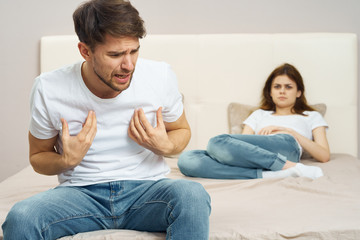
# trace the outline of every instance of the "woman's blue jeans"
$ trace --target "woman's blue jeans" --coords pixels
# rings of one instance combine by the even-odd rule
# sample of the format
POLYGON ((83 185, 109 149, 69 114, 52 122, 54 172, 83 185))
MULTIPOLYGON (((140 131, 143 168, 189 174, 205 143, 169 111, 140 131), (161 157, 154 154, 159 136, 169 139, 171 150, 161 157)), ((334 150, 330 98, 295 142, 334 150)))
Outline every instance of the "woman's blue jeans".
POLYGON ((73 235, 77 233, 105 229, 129 229, 153 232, 166 232, 166 239, 191 240, 209 240, 210 197, 200 183, 186 180, 177 180, 164 179, 157 181, 119 181, 99 184, 82 187, 59 187, 38 194, 14 205, 3 224, 4 240, 18 239, 56 239, 64 236, 73 235))
POLYGON ((237 134, 235 135, 223 134, 210 139, 206 150, 193 150, 182 153, 179 158, 178 163, 180 170, 184 175, 195 177, 223 179, 247 179, 262 178, 262 171, 265 170, 277 171, 282 169, 287 159, 288 161, 299 162, 300 156, 300 150, 298 144, 293 136, 287 134, 265 135, 247 135, 237 134))

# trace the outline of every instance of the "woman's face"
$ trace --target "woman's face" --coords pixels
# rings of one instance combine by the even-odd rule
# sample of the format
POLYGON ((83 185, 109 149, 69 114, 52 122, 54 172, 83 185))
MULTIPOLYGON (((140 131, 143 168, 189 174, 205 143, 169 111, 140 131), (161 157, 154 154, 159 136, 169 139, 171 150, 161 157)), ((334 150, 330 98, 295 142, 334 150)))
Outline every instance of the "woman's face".
POLYGON ((276 77, 275 77, 272 82, 270 94, 274 103, 275 104, 277 109, 280 108, 288 108, 292 109, 295 104, 297 98, 301 96, 301 91, 297 89, 297 86, 295 82, 286 75, 280 75, 276 77))

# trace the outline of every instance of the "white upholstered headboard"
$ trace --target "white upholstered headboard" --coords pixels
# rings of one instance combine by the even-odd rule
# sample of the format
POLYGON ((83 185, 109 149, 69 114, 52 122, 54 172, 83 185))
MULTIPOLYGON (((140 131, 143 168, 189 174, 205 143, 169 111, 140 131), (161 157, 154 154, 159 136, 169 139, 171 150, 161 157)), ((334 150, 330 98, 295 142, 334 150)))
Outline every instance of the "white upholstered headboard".
MULTIPOLYGON (((148 35, 141 42, 140 57, 169 62, 178 77, 180 91, 184 94, 186 114, 192 129, 192 137, 188 149, 204 149, 209 138, 218 134, 228 132, 227 107, 230 102, 238 102, 247 104, 258 105, 262 87, 267 77, 274 68, 285 62, 295 65, 301 73, 305 81, 307 99, 310 104, 324 103, 328 106, 325 118, 330 126, 328 133, 331 151, 351 154, 356 156, 358 143, 357 116, 357 40, 356 34, 336 33, 301 33, 297 34, 227 34, 205 35, 148 35)), ((77 46, 77 36, 48 36, 41 39, 41 72, 48 71, 81 59, 77 46)))

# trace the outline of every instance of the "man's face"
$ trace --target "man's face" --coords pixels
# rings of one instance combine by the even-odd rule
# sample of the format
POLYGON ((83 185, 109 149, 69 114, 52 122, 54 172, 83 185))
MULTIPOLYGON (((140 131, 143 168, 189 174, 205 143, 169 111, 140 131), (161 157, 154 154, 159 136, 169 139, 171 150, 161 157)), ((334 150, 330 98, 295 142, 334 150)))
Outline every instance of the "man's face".
POLYGON ((109 87, 111 91, 116 91, 113 93, 117 94, 125 90, 129 87, 138 57, 140 47, 138 38, 134 37, 113 37, 109 35, 106 35, 105 42, 102 44, 97 45, 92 53, 92 58, 91 58, 93 70, 98 79, 104 83, 109 87))

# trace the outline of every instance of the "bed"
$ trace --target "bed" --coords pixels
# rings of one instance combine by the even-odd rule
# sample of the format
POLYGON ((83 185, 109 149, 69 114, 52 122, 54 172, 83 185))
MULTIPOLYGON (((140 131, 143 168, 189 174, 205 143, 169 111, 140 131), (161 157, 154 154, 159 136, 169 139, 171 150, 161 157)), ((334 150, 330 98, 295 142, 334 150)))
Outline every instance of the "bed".
MULTIPOLYGON (((177 168, 177 155, 165 158, 171 168, 170 178, 187 178, 201 183, 210 194, 212 201, 212 212, 210 218, 210 239, 267 239, 327 239, 360 239, 360 162, 357 156, 358 151, 357 80, 357 38, 355 34, 347 33, 296 33, 292 34, 231 34, 201 35, 150 35, 141 41, 141 57, 169 62, 177 75, 180 90, 183 94, 186 114, 192 129, 192 138, 186 150, 195 149, 204 149, 210 137, 226 132, 235 133, 240 132, 242 119, 258 104, 261 88, 268 74, 277 66, 285 62, 295 65, 303 75, 309 103, 320 107, 329 125, 328 136, 331 149, 331 160, 326 163, 319 163, 306 156, 301 160, 304 164, 322 167, 324 176, 314 180, 305 177, 277 179, 225 180, 190 178, 183 176, 177 168)), ((57 178, 36 174, 30 166, 0 183, 0 223, 2 224, 11 206, 16 202, 57 185, 57 178)), ((75 36, 46 36, 41 39, 41 72, 48 71, 81 58, 77 51, 77 40, 75 36)), ((165 234, 123 230, 103 230, 63 237, 62 240, 77 239, 142 239, 146 240, 165 239, 165 234)))

